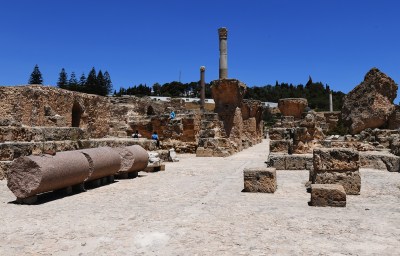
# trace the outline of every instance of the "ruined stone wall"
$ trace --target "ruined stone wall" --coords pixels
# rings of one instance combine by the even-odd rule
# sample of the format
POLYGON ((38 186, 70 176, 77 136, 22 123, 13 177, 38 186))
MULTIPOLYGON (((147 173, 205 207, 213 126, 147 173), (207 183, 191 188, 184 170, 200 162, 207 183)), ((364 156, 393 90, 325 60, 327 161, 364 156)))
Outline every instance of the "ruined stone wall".
POLYGON ((263 127, 262 118, 263 108, 260 101, 252 100, 242 100, 246 91, 246 85, 235 79, 220 79, 212 82, 212 95, 215 102, 215 107, 214 111, 217 115, 217 121, 213 115, 204 115, 201 126, 199 145, 200 149, 197 153, 198 156, 224 156, 238 152, 261 141, 263 137, 263 127), (206 129, 212 123, 213 130, 217 130, 221 132, 209 134, 206 129))
POLYGON ((68 91, 49 86, 33 85, 0 87, 0 124, 10 126, 27 126, 34 127, 38 126, 53 127, 79 127, 85 130, 90 137, 97 138, 103 137, 109 133, 109 122, 111 115, 111 105, 107 98, 100 96, 68 91))

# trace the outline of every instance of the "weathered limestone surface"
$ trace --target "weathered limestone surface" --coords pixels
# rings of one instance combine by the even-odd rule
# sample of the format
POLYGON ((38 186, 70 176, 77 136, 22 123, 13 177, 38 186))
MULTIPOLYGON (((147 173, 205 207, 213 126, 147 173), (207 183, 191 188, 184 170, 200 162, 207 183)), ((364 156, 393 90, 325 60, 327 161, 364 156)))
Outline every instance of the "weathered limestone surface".
POLYGON ((395 109, 392 113, 388 119, 388 129, 399 129, 400 127, 400 107, 399 105, 395 105, 395 109))
POLYGON ((270 193, 274 193, 277 187, 276 176, 276 170, 273 168, 258 167, 260 168, 250 168, 244 169, 244 192, 255 192, 270 193))
POLYGON ((313 154, 313 165, 315 170, 320 171, 347 171, 358 170, 360 165, 360 161, 359 152, 351 149, 331 148, 325 149, 322 148, 318 149, 314 149, 313 154))
POLYGON ((235 79, 223 79, 221 80, 216 80, 212 82, 211 91, 212 89, 212 96, 215 102, 215 108, 214 112, 218 114, 220 118, 224 123, 224 128, 226 132, 227 136, 229 136, 232 129, 236 108, 241 108, 243 104, 243 98, 246 91, 247 86, 243 83, 235 79))
POLYGON ((285 128, 270 128, 268 131, 269 139, 272 140, 283 140, 290 139, 289 136, 289 130, 291 129, 285 128))
POLYGON ((308 103, 307 99, 301 98, 282 98, 284 99, 279 99, 278 103, 278 107, 280 111, 283 116, 292 116, 296 118, 301 118, 301 116, 305 109, 308 105, 308 103))
POLYGON ((86 130, 91 137, 95 138, 99 138, 108 134, 109 130, 109 122, 111 115, 111 106, 109 101, 106 97, 69 91, 49 86, 33 85, 27 86, 0 86, 0 110, 2 120, 13 120, 13 122, 3 122, 6 124, 18 123, 22 125, 29 126, 63 127, 68 126, 78 127, 86 130))
POLYGON ((10 165, 11 167, 12 161, 0 161, 0 180, 5 179, 7 176, 10 165))
POLYGON ((393 102, 397 95, 398 85, 389 77, 376 68, 373 68, 366 74, 363 82, 357 86, 345 96, 342 111, 342 119, 344 123, 350 127, 350 131, 352 134, 356 134, 367 128, 379 128, 387 125, 389 117, 392 115, 395 110, 393 102))
POLYGON ((368 151, 364 152, 360 152, 360 163, 362 168, 370 168, 377 169, 386 170, 390 172, 399 172, 400 170, 400 157, 384 151, 368 151))
POLYGON ((72 140, 76 140, 87 139, 88 135, 80 128, 76 127, 26 127, 4 126, 0 126, 0 143, 6 141, 18 141, 20 142, 24 141, 28 142, 33 141, 49 141, 72 140))
POLYGON ((336 184, 312 184, 311 187, 311 200, 310 205, 313 206, 317 206, 324 207, 328 206, 335 207, 345 207, 346 205, 346 193, 342 185, 336 184))
POLYGON ((311 174, 312 184, 342 184, 347 194, 356 195, 360 194, 361 184, 361 179, 359 171, 360 160, 358 151, 350 149, 332 148, 326 149, 314 149, 313 156, 313 170, 311 174))
POLYGON ((270 152, 277 152, 288 153, 290 148, 292 145, 292 141, 288 140, 271 140, 270 143, 270 152))
POLYGON ((292 155, 277 153, 271 153, 269 156, 268 162, 268 166, 272 167, 278 170, 310 170, 313 164, 313 155, 311 154, 292 154, 292 155))

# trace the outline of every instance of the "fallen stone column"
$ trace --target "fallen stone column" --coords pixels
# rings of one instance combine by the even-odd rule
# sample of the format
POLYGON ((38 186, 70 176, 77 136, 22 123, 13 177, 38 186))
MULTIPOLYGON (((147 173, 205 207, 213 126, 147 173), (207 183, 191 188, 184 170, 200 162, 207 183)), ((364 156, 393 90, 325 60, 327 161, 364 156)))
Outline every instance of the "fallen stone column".
POLYGON ((133 145, 125 148, 131 151, 134 157, 134 164, 128 171, 128 172, 132 172, 144 170, 147 166, 148 165, 149 155, 145 149, 138 145, 133 145))
POLYGON ((83 183, 89 175, 89 163, 83 154, 78 151, 67 151, 65 152, 60 152, 53 156, 49 155, 33 156, 27 156, 16 159, 11 166, 8 175, 8 180, 7 184, 10 189, 18 199, 22 199, 46 192, 56 190, 83 183))
POLYGON ((106 177, 111 176, 117 173, 120 169, 121 164, 121 160, 120 156, 118 152, 109 147, 100 147, 96 148, 81 150, 78 151, 84 155, 89 163, 90 167, 90 172, 88 176, 86 181, 91 181, 106 177))
POLYGON ((148 163, 149 156, 146 150, 139 146, 135 145, 130 147, 118 148, 113 148, 120 156, 121 160, 121 164, 120 168, 116 174, 118 175, 118 178, 136 177, 138 172, 146 168, 148 163))

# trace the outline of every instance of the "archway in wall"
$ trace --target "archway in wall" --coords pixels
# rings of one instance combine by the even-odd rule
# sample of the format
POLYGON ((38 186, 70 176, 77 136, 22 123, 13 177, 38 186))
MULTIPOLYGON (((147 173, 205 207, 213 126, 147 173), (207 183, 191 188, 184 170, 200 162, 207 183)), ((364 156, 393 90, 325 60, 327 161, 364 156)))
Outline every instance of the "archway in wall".
POLYGON ((74 127, 79 127, 80 125, 81 117, 84 111, 79 103, 75 101, 72 108, 72 119, 71 126, 74 127))

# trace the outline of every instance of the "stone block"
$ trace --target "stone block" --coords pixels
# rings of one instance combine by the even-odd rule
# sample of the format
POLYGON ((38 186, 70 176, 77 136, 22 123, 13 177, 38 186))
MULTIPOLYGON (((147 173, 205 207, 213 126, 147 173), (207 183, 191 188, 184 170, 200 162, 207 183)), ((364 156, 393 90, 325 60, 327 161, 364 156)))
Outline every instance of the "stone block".
POLYGON ((2 180, 6 178, 7 176, 8 171, 12 163, 12 161, 0 161, 0 180, 2 180))
POLYGON ((348 171, 318 171, 314 169, 312 175, 313 175, 312 180, 312 184, 340 184, 345 188, 346 194, 353 195, 359 195, 361 188, 361 178, 360 174, 358 170, 348 171))
POLYGON ((289 133, 289 129, 285 128, 270 128, 268 131, 269 139, 272 140, 283 140, 288 139, 289 133))
POLYGON ((283 116, 292 116, 296 118, 301 118, 301 116, 305 109, 308 105, 308 103, 307 99, 303 98, 282 98, 284 99, 279 99, 278 103, 278 107, 283 116))
POLYGON ((288 153, 292 143, 290 140, 271 140, 270 143, 270 152, 281 152, 288 153))
POLYGON ((311 169, 312 165, 313 158, 312 154, 294 154, 292 155, 276 153, 272 153, 269 155, 268 166, 272 167, 278 170, 307 170, 311 169))
POLYGON ((196 157, 212 157, 213 155, 213 150, 210 148, 198 147, 196 151, 196 157))
POLYGON ((286 165, 285 169, 288 170, 308 170, 311 168, 312 164, 313 158, 312 154, 295 154, 291 155, 287 155, 286 158, 285 165, 286 165))
POLYGON ((327 207, 325 206, 338 207, 345 207, 346 205, 346 194, 344 189, 342 185, 336 184, 312 184, 311 187, 311 200, 310 205, 312 206, 327 207))
POLYGON ((274 193, 277 188, 276 173, 276 169, 274 168, 258 167, 260 168, 250 168, 244 169, 244 192, 253 192, 270 193, 274 193))
POLYGON ((361 177, 359 171, 360 162, 359 159, 359 152, 352 149, 331 148, 327 149, 314 149, 313 154, 313 163, 312 184, 341 184, 344 188, 347 194, 354 195, 359 195, 361 188, 361 177))
POLYGON ((352 149, 336 148, 322 148, 318 149, 313 149, 313 164, 314 168, 317 172, 320 171, 339 171, 341 172, 358 170, 360 165, 360 160, 358 151, 352 149))
POLYGON ((272 167, 278 170, 285 170, 286 168, 286 155, 284 154, 272 154, 272 152, 269 156, 268 165, 270 167, 272 167))
POLYGON ((386 170, 390 172, 399 172, 400 170, 400 157, 387 152, 381 151, 366 151, 364 152, 360 152, 360 166, 363 168, 370 168, 382 170, 386 170))

